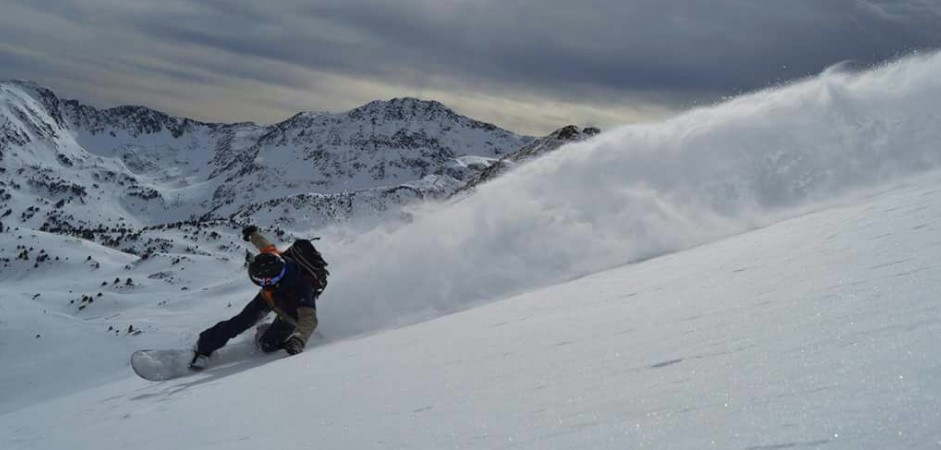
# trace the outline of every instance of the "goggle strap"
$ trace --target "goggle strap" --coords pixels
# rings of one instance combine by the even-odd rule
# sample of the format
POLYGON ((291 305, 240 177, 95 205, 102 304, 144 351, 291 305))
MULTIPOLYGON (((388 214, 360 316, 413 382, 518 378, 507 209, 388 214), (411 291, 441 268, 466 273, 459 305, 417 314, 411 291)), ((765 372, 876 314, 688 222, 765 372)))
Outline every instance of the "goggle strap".
POLYGON ((285 264, 282 268, 279 274, 274 277, 270 278, 262 278, 256 279, 261 286, 268 287, 278 283, 282 279, 286 272, 287 265, 285 264))

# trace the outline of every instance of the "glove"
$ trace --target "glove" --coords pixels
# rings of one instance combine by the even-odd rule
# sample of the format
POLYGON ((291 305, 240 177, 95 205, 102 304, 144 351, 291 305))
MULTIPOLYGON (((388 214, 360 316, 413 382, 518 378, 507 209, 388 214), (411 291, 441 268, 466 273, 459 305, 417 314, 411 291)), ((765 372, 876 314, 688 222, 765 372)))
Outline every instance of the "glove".
POLYGON ((189 365, 189 368, 194 371, 200 371, 206 368, 209 362, 209 357, 205 355, 201 354, 197 351, 194 351, 194 355, 189 365))
POLYGON ((258 227, 254 225, 250 225, 243 228, 242 232, 242 236, 243 240, 244 241, 248 242, 250 239, 250 235, 258 231, 258 227))
POLYGON ((305 346, 305 343, 299 337, 295 336, 291 336, 285 341, 284 346, 286 352, 290 355, 295 355, 302 352, 305 346))

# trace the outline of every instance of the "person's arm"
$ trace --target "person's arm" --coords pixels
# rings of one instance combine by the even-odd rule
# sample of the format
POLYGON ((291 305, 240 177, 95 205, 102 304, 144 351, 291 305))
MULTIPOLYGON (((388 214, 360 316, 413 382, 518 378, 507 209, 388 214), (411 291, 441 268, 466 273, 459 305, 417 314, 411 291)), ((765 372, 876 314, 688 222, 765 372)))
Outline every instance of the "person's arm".
POLYGON ((261 253, 279 253, 279 252, 274 244, 259 232, 257 227, 253 225, 249 225, 243 229, 242 234, 243 240, 251 242, 261 253))

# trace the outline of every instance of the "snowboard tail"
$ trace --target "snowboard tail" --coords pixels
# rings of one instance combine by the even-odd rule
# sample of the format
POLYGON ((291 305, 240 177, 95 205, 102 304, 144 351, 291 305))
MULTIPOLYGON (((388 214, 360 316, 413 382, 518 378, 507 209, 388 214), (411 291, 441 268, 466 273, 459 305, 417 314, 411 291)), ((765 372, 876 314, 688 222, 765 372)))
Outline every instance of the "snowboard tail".
POLYGON ((164 381, 184 376, 195 372, 188 367, 193 355, 193 350, 184 350, 176 349, 174 350, 143 350, 135 351, 131 356, 131 364, 132 368, 137 375, 144 379, 152 381, 164 381))

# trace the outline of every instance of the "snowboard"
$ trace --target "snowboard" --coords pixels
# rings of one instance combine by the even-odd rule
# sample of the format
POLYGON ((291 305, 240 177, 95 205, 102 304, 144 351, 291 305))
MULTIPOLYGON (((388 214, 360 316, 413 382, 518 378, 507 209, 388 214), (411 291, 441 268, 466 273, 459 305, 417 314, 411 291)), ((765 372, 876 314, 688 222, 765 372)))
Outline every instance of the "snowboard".
MULTIPOLYGON (((193 349, 138 350, 131 354, 131 367, 138 376, 144 379, 152 381, 164 381, 204 372, 215 369, 223 369, 223 371, 243 370, 287 355, 282 351, 266 355, 259 349, 256 343, 258 339, 267 329, 268 323, 257 326, 255 339, 248 339, 228 345, 213 353, 208 367, 200 371, 190 369, 189 365, 193 356, 193 349)), ((319 331, 315 331, 312 340, 323 341, 324 337, 319 331)), ((314 342, 308 342, 307 348, 313 347, 314 342)))
POLYGON ((151 381, 164 381, 199 372, 189 369, 189 364, 193 356, 193 350, 171 349, 169 350, 137 350, 131 356, 131 366, 135 373, 142 378, 151 381))
POLYGON ((193 349, 138 350, 131 354, 131 366, 135 373, 142 378, 151 381, 163 381, 198 373, 215 366, 224 366, 260 352, 256 343, 271 324, 266 322, 256 326, 254 339, 250 341, 243 341, 225 347, 214 353, 211 359, 210 366, 202 370, 195 370, 188 368, 193 356, 193 349))

